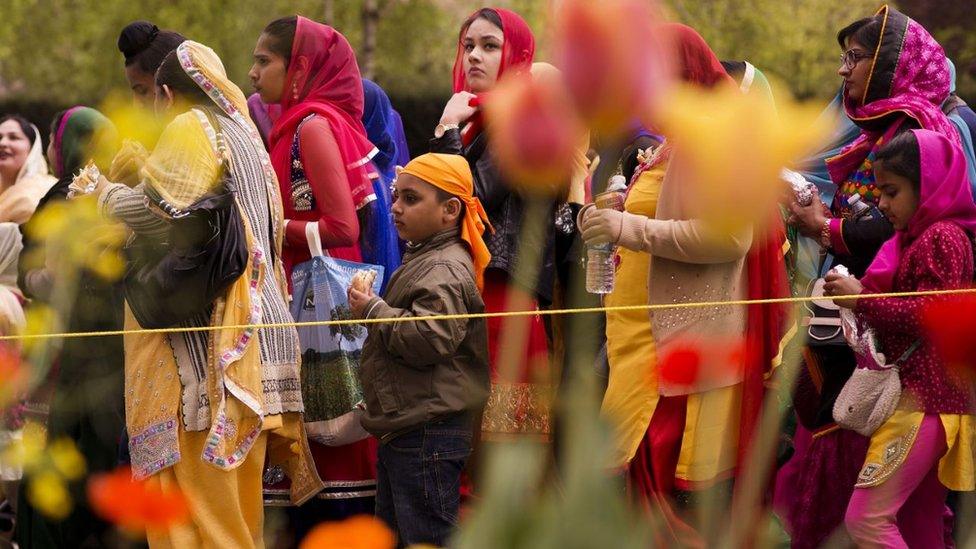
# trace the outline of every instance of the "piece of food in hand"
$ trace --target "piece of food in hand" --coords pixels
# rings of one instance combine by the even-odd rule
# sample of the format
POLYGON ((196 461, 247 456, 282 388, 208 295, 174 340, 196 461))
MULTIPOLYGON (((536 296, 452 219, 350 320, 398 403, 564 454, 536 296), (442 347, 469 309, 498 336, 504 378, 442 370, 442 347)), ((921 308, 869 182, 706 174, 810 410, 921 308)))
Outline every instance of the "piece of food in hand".
POLYGON ((842 276, 850 278, 851 274, 845 265, 837 265, 831 270, 834 272, 842 276))
POLYGON ((780 175, 782 180, 788 183, 795 194, 797 202, 802 206, 807 206, 813 202, 813 193, 812 184, 808 181, 800 174, 794 171, 783 168, 780 175))
POLYGON ((358 270, 351 280, 351 287, 362 293, 369 293, 377 276, 377 272, 373 270, 358 270))
POLYGON ((79 171, 79 173, 73 178, 72 182, 69 186, 69 197, 91 194, 94 191, 101 176, 100 172, 96 165, 91 160, 87 165, 79 171))

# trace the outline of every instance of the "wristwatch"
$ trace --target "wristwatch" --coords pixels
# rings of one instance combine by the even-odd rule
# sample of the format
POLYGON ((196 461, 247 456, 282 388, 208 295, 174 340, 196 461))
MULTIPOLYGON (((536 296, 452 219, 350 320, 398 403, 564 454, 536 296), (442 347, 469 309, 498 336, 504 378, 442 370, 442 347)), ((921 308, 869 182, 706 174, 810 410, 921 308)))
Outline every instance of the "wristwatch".
POLYGON ((454 129, 458 129, 460 125, 456 124, 438 124, 435 129, 434 133, 434 137, 439 139, 448 131, 454 129))

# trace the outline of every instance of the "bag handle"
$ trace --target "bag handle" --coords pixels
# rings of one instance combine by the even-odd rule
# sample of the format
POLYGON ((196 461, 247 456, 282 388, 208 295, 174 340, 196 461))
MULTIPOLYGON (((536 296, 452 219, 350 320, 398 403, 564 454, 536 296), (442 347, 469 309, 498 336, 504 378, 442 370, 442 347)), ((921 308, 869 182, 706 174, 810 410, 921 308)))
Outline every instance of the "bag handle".
POLYGON ((324 249, 321 240, 318 223, 317 221, 310 221, 305 223, 305 231, 306 239, 311 257, 328 257, 329 255, 324 249))

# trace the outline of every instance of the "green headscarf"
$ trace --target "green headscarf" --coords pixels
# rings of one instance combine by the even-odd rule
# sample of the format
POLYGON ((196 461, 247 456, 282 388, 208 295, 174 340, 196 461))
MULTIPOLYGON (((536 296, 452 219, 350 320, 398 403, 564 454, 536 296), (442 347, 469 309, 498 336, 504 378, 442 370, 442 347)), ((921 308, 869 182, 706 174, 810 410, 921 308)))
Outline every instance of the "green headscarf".
POLYGON ((55 161, 53 168, 56 177, 64 179, 79 171, 90 160, 95 159, 100 169, 106 170, 108 166, 102 166, 97 157, 97 147, 116 137, 116 130, 112 122, 98 111, 89 107, 78 106, 68 109, 56 122, 57 127, 53 128, 55 161))

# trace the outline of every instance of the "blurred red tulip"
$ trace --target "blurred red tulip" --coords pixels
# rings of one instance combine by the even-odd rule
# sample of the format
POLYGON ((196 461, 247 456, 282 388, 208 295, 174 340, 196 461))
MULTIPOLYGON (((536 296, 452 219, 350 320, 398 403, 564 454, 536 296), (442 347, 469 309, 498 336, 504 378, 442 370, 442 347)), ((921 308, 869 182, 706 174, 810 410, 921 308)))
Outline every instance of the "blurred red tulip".
POLYGON ((752 352, 743 341, 729 340, 718 341, 707 338, 687 338, 664 345, 659 350, 657 367, 652 369, 656 375, 659 390, 666 394, 678 394, 696 392, 732 385, 741 381, 743 372, 752 352))
POLYGON ((658 378, 660 384, 675 387, 683 387, 692 388, 698 383, 702 359, 701 353, 697 347, 692 345, 679 343, 669 346, 660 358, 658 366, 658 378))
POLYGON ((487 127, 500 168, 513 185, 530 194, 552 195, 560 192, 567 186, 575 169, 585 169, 585 131, 575 112, 559 71, 550 65, 535 64, 531 74, 524 73, 514 74, 502 79, 484 105, 489 122, 487 127))
POLYGON ((163 529, 185 522, 189 516, 188 504, 181 492, 160 489, 157 485, 133 479, 129 468, 119 468, 112 472, 92 476, 88 484, 88 497, 93 509, 98 515, 124 529, 139 532, 149 529, 163 529))
POLYGON ((650 108, 671 79, 670 65, 667 46, 656 26, 662 21, 656 0, 565 0, 557 4, 555 15, 555 37, 554 56, 556 65, 564 71, 569 90, 582 116, 593 130, 602 136, 612 137, 628 130, 644 111, 650 108))
POLYGON ((976 378, 976 304, 976 295, 959 295, 933 301, 925 307, 922 314, 922 322, 926 334, 936 351, 949 368, 956 373, 969 378, 976 378))

